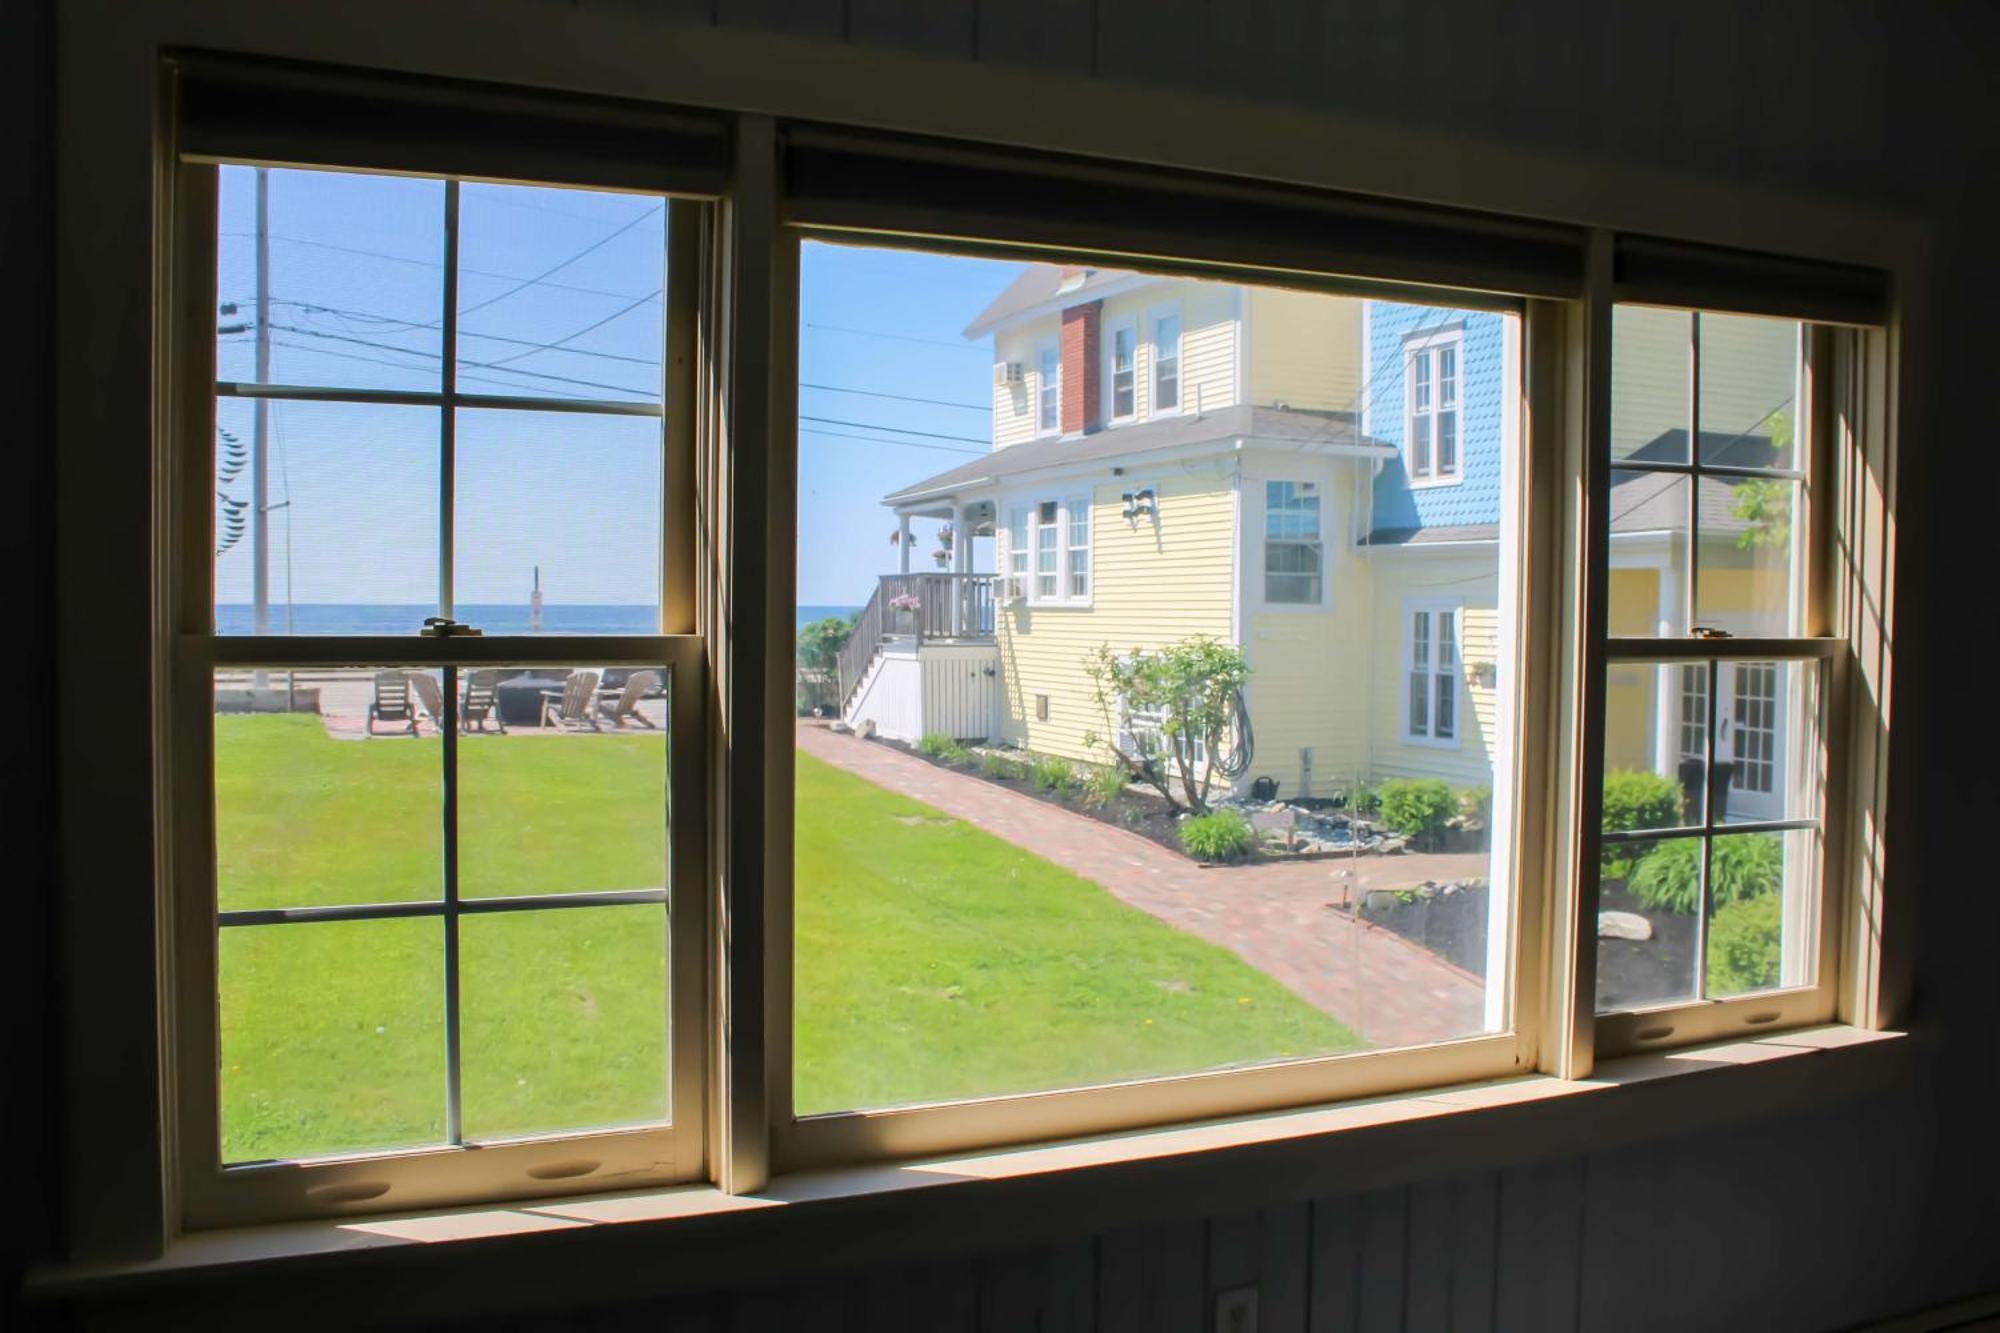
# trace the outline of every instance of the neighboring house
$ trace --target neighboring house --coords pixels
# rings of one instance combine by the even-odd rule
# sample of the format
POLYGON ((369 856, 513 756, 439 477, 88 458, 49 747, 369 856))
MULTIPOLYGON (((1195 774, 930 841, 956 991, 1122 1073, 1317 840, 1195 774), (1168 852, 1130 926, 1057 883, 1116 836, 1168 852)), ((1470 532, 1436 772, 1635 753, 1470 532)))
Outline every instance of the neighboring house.
MULTIPOLYGON (((1256 745, 1240 787, 1266 776, 1286 795, 1323 795, 1361 779, 1436 775, 1458 786, 1489 786, 1502 691, 1500 514, 1513 500, 1518 337, 1502 315, 1050 265, 1030 265, 965 331, 994 341, 993 452, 883 497, 903 523, 900 574, 884 576, 842 663, 846 720, 907 741, 933 731, 1101 763, 1104 738, 1150 720, 1106 715, 1085 666, 1096 649, 1148 650, 1202 634, 1243 646, 1252 672, 1246 699, 1256 745), (947 519, 954 533, 947 573, 912 570, 909 519, 947 519), (973 535, 995 537, 996 570, 971 570, 973 535)), ((1678 632, 1674 570, 1686 567, 1685 479, 1625 473, 1614 487, 1614 608, 1616 633, 1678 632)), ((1677 772, 1684 687, 1677 669, 1618 669, 1612 685, 1611 764, 1677 772)), ((1703 509, 1703 613, 1723 629, 1750 630, 1772 601, 1720 482, 1703 509)), ((1622 391, 1613 446, 1623 453, 1684 448, 1685 384, 1662 368, 1657 387, 1622 391)), ((1715 392, 1735 416, 1790 399, 1754 378, 1715 392)), ((1621 322, 1620 356, 1661 350, 1621 322)), ((1770 448, 1745 422, 1730 449, 1770 448)), ((1752 691, 1768 683, 1746 669, 1724 688, 1752 691)), ((1671 336, 1669 315, 1641 332, 1671 336)))

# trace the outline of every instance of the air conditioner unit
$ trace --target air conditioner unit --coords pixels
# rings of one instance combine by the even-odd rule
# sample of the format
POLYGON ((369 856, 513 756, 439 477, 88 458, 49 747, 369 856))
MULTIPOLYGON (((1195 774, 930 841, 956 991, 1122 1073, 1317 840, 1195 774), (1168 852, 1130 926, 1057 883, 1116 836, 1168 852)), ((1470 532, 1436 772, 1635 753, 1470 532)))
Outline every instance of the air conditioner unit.
POLYGON ((1024 384, 1025 372, 1023 363, 1016 361, 1009 361, 994 364, 994 381, 997 386, 1010 386, 1024 384))

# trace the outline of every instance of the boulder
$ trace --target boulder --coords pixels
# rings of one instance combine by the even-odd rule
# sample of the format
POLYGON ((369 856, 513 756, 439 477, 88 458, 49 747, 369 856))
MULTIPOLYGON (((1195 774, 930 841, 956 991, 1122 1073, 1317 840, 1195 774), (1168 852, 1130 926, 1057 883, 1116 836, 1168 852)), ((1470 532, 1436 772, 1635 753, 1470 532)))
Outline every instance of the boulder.
POLYGON ((1599 912, 1598 937, 1636 941, 1651 940, 1653 928, 1649 919, 1636 913, 1614 910, 1607 910, 1599 912))
POLYGON ((1407 850, 1408 844, 1407 839, 1400 837, 1389 837, 1381 840, 1375 849, 1380 853, 1386 855, 1401 854, 1407 850))

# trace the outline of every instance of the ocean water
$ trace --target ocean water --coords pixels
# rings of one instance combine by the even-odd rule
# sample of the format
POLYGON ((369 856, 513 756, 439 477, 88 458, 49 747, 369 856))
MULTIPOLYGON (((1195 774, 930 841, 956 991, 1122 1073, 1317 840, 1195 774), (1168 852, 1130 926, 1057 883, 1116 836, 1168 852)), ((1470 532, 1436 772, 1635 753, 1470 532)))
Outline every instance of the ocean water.
MULTIPOLYGON (((401 635, 418 633, 425 618, 436 613, 433 606, 381 604, 313 604, 270 607, 271 634, 322 635, 401 635)), ((554 634, 648 634, 657 632, 658 609, 649 605, 546 604, 543 613, 542 632, 554 634)), ((456 618, 489 634, 526 634, 529 629, 529 608, 524 604, 476 604, 459 607, 456 618)), ((216 630, 220 635, 247 635, 253 632, 253 608, 247 604, 221 604, 216 607, 216 630)), ((850 614, 856 606, 800 605, 797 609, 797 626, 828 616, 850 614)))

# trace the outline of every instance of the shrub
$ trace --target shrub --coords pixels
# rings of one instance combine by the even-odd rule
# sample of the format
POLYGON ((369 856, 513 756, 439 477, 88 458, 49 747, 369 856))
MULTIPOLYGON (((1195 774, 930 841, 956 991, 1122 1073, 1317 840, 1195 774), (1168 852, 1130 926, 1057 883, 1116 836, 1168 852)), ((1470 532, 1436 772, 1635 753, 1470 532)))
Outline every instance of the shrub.
POLYGON ((1113 758, 1134 779, 1155 788, 1175 811, 1206 812, 1219 757, 1231 750, 1247 724, 1241 692, 1250 670, 1242 648, 1200 635, 1158 650, 1114 654, 1108 645, 1101 646, 1084 664, 1100 709, 1113 758), (1132 727, 1129 721, 1140 713, 1157 717, 1156 726, 1132 727))
POLYGON ((1460 789, 1456 794, 1459 814, 1465 818, 1477 820, 1483 824, 1491 824, 1492 790, 1490 786, 1480 785, 1460 789))
POLYGON ((1364 780, 1357 780, 1348 793, 1348 808, 1352 813, 1360 815, 1373 815, 1381 809, 1381 794, 1375 787, 1364 780))
POLYGON ((1037 790, 1053 794, 1060 794, 1073 785, 1076 779, 1074 767, 1069 761, 1054 756, 1043 756, 1034 760, 1030 773, 1033 785, 1037 790))
POLYGON ((1128 774, 1122 769, 1109 766, 1104 766, 1093 769, 1081 785, 1084 803, 1093 808, 1102 808, 1115 802, 1125 789, 1129 780, 1128 774))
POLYGON ((1184 819, 1179 826, 1179 836, 1184 850, 1191 856, 1204 861, 1231 861, 1243 858, 1249 851, 1253 841, 1252 827, 1239 811, 1225 809, 1184 819))
MULTIPOLYGON (((1678 782, 1646 770, 1614 770, 1606 774, 1604 785, 1602 827, 1606 832, 1673 827, 1682 821, 1682 791, 1678 782)), ((1605 878, 1626 879, 1658 844, 1657 843, 1607 844, 1602 853, 1602 873, 1605 878)))
MULTIPOLYGON (((1710 896, 1713 909, 1779 892, 1783 875, 1783 841, 1765 834, 1723 835, 1713 841, 1710 896)), ((1644 904, 1656 910, 1691 913, 1698 907, 1701 838, 1680 838, 1661 842, 1639 862, 1630 881, 1631 892, 1644 904)))
POLYGON ((959 748, 953 738, 942 733, 931 732, 923 735, 917 745, 918 752, 926 757, 934 759, 945 759, 951 751, 959 748))
POLYGON ((981 771, 988 777, 998 779, 1017 779, 1022 776, 1022 765, 1017 761, 1004 754, 996 752, 988 752, 981 756, 980 765, 981 771))
POLYGON ((1393 779, 1382 784, 1380 796, 1383 819, 1390 828, 1412 841, 1425 846, 1432 845, 1456 810, 1457 803, 1448 784, 1440 778, 1393 779))
POLYGON ((1736 901, 1719 908, 1710 920, 1707 937, 1708 990, 1715 995, 1735 994, 1774 987, 1779 979, 1782 895, 1774 892, 1736 901))

